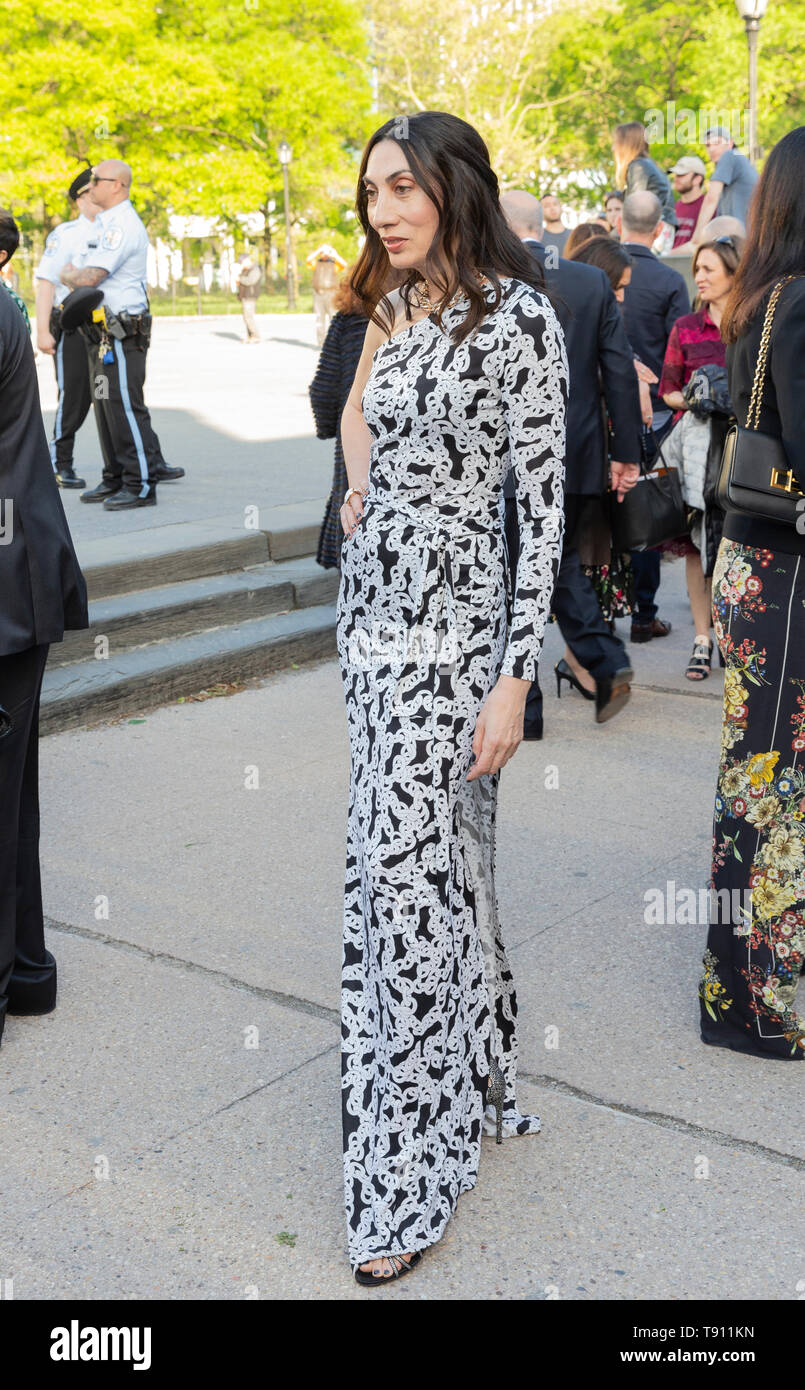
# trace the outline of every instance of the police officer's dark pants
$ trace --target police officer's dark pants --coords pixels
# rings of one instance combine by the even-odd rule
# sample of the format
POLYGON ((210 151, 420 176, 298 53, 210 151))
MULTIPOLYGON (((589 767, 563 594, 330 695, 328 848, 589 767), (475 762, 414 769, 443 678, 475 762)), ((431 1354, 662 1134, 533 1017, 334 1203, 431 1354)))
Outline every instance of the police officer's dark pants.
MULTIPOLYGON (((566 642, 575 657, 597 680, 601 680, 631 665, 623 642, 611 632, 604 618, 591 580, 583 572, 577 551, 565 541, 551 607, 566 642)), ((519 529, 515 498, 506 498, 505 528, 514 588, 519 550, 519 529)), ((542 728, 543 696, 536 678, 527 695, 524 723, 526 728, 542 728)), ((584 498, 570 493, 565 495, 565 539, 573 535, 584 498)))
POLYGON ((97 344, 88 344, 90 376, 99 436, 103 458, 103 482, 112 487, 125 487, 142 496, 146 496, 150 487, 156 486, 156 469, 162 460, 160 445, 144 401, 144 389, 147 353, 139 333, 121 340, 110 338, 112 359, 108 364, 100 358, 97 344))
POLYGON ((0 705, 11 715, 12 729, 0 738, 0 1037, 3 1029, 6 1013, 46 1013, 55 1005, 57 981, 56 961, 45 948, 39 858, 38 736, 40 689, 49 647, 41 644, 16 654, 0 656, 0 705))
POLYGON ((86 418, 92 403, 85 341, 77 330, 58 332, 54 363, 59 395, 51 445, 51 456, 56 470, 72 469, 75 436, 86 418))

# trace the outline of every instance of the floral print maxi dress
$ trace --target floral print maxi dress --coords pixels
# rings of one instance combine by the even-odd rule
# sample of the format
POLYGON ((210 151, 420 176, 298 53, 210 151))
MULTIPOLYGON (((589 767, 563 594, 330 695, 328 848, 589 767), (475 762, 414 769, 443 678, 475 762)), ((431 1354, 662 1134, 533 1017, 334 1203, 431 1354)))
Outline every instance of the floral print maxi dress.
POLYGON ((794 997, 805 953, 805 558, 753 547, 724 538, 721 543, 713 576, 713 617, 716 636, 726 662, 721 755, 715 804, 710 926, 699 993, 702 1041, 760 1055, 801 1060, 805 1054, 805 1020, 795 1012, 794 997))
POLYGON ((562 548, 567 359, 561 328, 547 299, 524 281, 501 276, 502 296, 479 325, 457 345, 449 334, 467 311, 465 297, 443 313, 442 328, 431 315, 396 333, 377 349, 361 406, 373 438, 364 517, 344 544, 337 616, 337 643, 346 701, 351 766, 346 863, 341 1007, 344 1188, 350 1262, 355 1266, 379 1255, 415 1253, 440 1239, 460 1195, 476 1182, 490 1056, 506 1076, 503 1135, 536 1133, 540 1118, 521 1114, 516 1103, 516 1000, 498 920, 494 873, 498 773, 467 781, 478 714, 501 674, 533 680, 562 548), (521 541, 515 593, 512 597, 503 520, 503 483, 510 464, 515 474, 521 541))

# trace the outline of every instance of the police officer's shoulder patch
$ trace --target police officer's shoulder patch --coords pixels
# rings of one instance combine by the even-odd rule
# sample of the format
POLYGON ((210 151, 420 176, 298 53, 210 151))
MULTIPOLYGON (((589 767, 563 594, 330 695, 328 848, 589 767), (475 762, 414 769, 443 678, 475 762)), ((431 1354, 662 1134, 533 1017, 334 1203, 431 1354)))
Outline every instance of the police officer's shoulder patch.
POLYGON ((53 255, 57 251, 60 241, 60 236, 58 231, 54 230, 48 236, 46 240, 43 255, 53 255))
POLYGON ((123 230, 118 226, 110 226, 105 232, 102 239, 102 248, 114 251, 119 247, 123 239, 123 230))

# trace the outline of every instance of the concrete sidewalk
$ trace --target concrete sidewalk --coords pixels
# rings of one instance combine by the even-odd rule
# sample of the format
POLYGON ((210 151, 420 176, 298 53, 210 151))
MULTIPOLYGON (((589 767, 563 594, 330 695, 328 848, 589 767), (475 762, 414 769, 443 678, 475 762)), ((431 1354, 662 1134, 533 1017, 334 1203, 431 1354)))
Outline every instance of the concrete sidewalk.
MULTIPOLYGON (((168 464, 186 468, 186 478, 159 486, 157 506, 117 514, 81 502, 78 490, 60 492, 80 561, 84 564, 115 559, 117 539, 158 532, 170 539, 171 529, 188 523, 215 524, 243 535, 246 508, 258 508, 260 513, 285 504, 317 502, 322 512, 331 487, 334 441, 315 439, 308 389, 318 363, 314 315, 259 315, 264 341, 245 346, 239 320, 225 317, 196 320, 157 317, 149 355, 145 397, 168 464)), ((101 461, 95 423, 91 413, 76 438, 75 471, 93 488, 101 478, 101 461)), ((52 359, 38 355, 40 398, 49 436, 57 402, 52 359)))
POLYGON ((354 1284, 346 1261, 341 1168, 338 1007, 348 752, 341 682, 335 662, 284 673, 232 697, 164 707, 140 720, 53 736, 42 742, 43 862, 48 941, 59 963, 60 1006, 47 1018, 8 1020, 2 1050, 4 1201, 0 1227, 0 1276, 13 1279, 14 1298, 325 1299, 795 1299, 804 1271, 802 1069, 706 1048, 699 1042, 696 992, 706 926, 645 925, 645 892, 706 885, 719 735, 721 673, 695 688, 682 675, 693 637, 680 562, 663 566, 662 614, 675 622, 671 637, 631 650, 638 679, 629 708, 604 727, 575 692, 556 700, 551 667, 563 650, 555 626, 549 629, 542 669, 546 700, 546 739, 522 746, 501 777, 497 892, 520 1003, 520 1103, 542 1116, 542 1133, 497 1145, 484 1137, 479 1180, 415 1275, 377 1295, 354 1284), (559 788, 544 789, 549 765, 558 768, 559 788))

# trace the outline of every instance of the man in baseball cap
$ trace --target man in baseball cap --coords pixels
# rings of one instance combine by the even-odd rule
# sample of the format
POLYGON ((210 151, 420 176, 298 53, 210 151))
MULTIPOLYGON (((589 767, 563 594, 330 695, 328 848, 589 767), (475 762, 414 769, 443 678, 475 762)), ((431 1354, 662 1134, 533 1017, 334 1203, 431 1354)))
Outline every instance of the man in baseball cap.
POLYGON ((676 197, 675 207, 678 225, 672 249, 675 250, 689 242, 696 226, 705 195, 706 166, 698 156, 682 156, 670 171, 673 177, 676 197))
POLYGON ((716 217, 728 216, 737 219, 748 227, 750 219, 750 206, 759 175, 749 159, 735 148, 735 142, 728 127, 714 126, 706 131, 704 143, 708 157, 715 166, 694 228, 689 241, 683 248, 691 251, 704 240, 704 228, 716 217))
POLYGON ((41 352, 53 356, 59 394, 52 440, 50 446, 52 462, 57 482, 61 488, 85 488, 85 480, 77 477, 72 466, 75 436, 92 406, 86 349, 78 330, 64 328, 61 323, 61 308, 70 291, 60 278, 61 269, 69 262, 80 261, 84 252, 94 241, 94 223, 98 210, 90 195, 92 169, 86 167, 70 183, 68 197, 79 212, 77 217, 58 226, 49 234, 40 263, 35 273, 37 345, 41 352))

